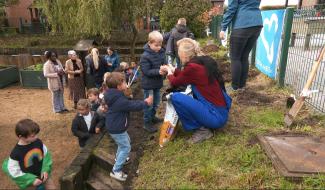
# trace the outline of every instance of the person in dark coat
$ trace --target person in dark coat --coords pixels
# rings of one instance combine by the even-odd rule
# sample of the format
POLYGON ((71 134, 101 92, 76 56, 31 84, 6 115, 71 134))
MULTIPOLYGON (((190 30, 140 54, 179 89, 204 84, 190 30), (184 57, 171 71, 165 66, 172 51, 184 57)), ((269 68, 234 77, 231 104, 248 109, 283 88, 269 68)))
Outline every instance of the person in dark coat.
POLYGON ((152 134, 158 130, 152 125, 156 123, 162 122, 162 119, 156 117, 156 110, 160 102, 160 90, 163 85, 163 75, 165 74, 159 72, 161 66, 165 64, 165 52, 162 46, 163 36, 158 31, 154 31, 149 34, 149 38, 148 42, 144 47, 144 52, 140 59, 140 66, 142 73, 142 79, 141 81, 144 92, 144 98, 148 97, 150 93, 153 93, 154 101, 153 105, 150 107, 146 107, 144 111, 144 129, 152 134))
POLYGON ((106 79, 106 84, 108 88, 104 95, 104 99, 108 109, 105 116, 106 120, 105 123, 105 127, 108 133, 113 139, 117 145, 116 161, 110 174, 110 176, 120 181, 126 181, 127 175, 122 170, 123 166, 127 159, 131 149, 130 138, 127 132, 130 122, 130 112, 143 110, 146 106, 151 105, 153 100, 152 95, 143 101, 139 100, 130 100, 123 94, 127 87, 124 74, 120 72, 112 72, 106 79))
POLYGON ((171 30, 169 38, 167 44, 166 49, 166 53, 168 61, 168 63, 173 65, 174 59, 176 59, 176 64, 177 68, 181 68, 182 65, 181 65, 178 54, 177 41, 178 41, 184 38, 189 38, 194 39, 194 35, 186 26, 186 19, 184 18, 180 18, 178 21, 176 26, 171 30))
POLYGON ((96 88, 100 88, 103 82, 103 77, 105 73, 107 70, 108 66, 104 58, 99 55, 99 52, 97 48, 93 48, 91 51, 91 55, 87 57, 86 61, 87 69, 87 73, 89 73, 93 78, 94 76, 95 84, 96 88))
POLYGON ((72 127, 71 129, 74 136, 78 137, 80 147, 84 147, 85 146, 87 141, 91 136, 92 134, 96 134, 100 132, 100 131, 104 126, 104 122, 105 122, 104 118, 100 116, 94 111, 90 111, 90 105, 87 99, 80 99, 77 104, 77 108, 78 112, 74 119, 72 123, 72 127))

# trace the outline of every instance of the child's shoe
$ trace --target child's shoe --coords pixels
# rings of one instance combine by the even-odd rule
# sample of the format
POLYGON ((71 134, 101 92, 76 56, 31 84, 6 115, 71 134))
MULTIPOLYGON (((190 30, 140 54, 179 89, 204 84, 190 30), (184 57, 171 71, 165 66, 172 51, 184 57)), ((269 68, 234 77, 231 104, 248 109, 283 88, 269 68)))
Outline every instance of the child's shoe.
POLYGON ((157 128, 156 129, 153 125, 152 127, 152 123, 145 123, 143 127, 146 131, 150 133, 154 133, 158 131, 157 128))
POLYGON ((155 124, 163 122, 164 120, 155 116, 152 118, 152 123, 155 124))
POLYGON ((117 180, 122 181, 126 181, 127 177, 127 173, 126 175, 123 171, 117 172, 111 171, 110 174, 111 177, 117 180))

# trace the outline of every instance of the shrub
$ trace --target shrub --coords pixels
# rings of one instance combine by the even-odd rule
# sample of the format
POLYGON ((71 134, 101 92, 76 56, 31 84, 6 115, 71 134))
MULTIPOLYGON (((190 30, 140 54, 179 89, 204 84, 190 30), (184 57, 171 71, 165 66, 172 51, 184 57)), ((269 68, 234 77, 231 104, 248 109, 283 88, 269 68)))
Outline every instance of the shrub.
POLYGON ((211 2, 208 0, 166 0, 166 1, 160 13, 160 22, 161 26, 165 31, 169 31, 174 27, 177 22, 178 18, 186 18, 188 28, 194 33, 196 37, 200 37, 203 36, 205 28, 205 24, 202 20, 201 17, 203 13, 211 7, 211 2))

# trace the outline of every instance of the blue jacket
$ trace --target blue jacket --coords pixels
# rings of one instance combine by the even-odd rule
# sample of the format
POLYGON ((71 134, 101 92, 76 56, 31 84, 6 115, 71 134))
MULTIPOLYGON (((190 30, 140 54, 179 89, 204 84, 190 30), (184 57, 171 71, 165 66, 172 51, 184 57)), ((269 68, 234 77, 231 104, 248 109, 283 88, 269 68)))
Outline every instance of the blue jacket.
POLYGON ((117 53, 118 52, 112 52, 114 53, 110 56, 111 55, 105 55, 105 57, 104 57, 107 64, 108 62, 112 63, 112 67, 108 67, 108 72, 112 72, 113 71, 117 68, 118 68, 120 63, 119 61, 119 57, 117 53))
POLYGON ((226 12, 223 17, 223 20, 221 25, 222 27, 222 31, 226 31, 227 27, 229 27, 229 26, 232 21, 233 29, 235 29, 246 28, 256 26, 263 26, 263 23, 260 9, 259 8, 261 1, 262 0, 229 0, 228 7, 228 8, 226 12))
POLYGON ((105 116, 105 126, 108 132, 112 134, 119 134, 125 132, 128 128, 130 122, 129 117, 129 112, 134 111, 140 111, 144 109, 147 105, 144 101, 136 100, 130 100, 125 96, 123 92, 117 89, 111 88, 105 92, 104 97, 105 102, 108 106, 108 110, 105 116))
POLYGON ((144 47, 144 52, 141 57, 140 60, 140 65, 142 73, 142 78, 141 82, 142 84, 142 88, 146 90, 156 89, 160 89, 163 85, 163 77, 159 74, 160 66, 164 65, 166 63, 165 56, 165 50, 162 48, 159 52, 155 52, 151 49, 150 48, 148 44, 147 43, 144 47))

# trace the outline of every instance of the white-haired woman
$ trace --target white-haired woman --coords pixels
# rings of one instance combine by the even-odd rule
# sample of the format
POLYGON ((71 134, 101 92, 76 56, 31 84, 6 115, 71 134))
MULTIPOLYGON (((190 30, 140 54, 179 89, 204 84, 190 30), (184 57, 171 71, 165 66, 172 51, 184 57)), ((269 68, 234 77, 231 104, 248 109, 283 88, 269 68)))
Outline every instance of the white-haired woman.
POLYGON ((193 94, 193 97, 185 95, 181 93, 172 93, 171 100, 173 105, 178 115, 183 127, 187 131, 194 131, 194 133, 189 141, 191 143, 197 143, 212 137, 213 135, 211 129, 214 129, 222 127, 227 123, 229 110, 231 106, 231 99, 227 94, 225 90, 224 81, 217 64, 215 60, 208 56, 204 56, 200 49, 198 42, 188 38, 184 38, 178 42, 178 54, 184 67, 183 71, 176 69, 176 70, 169 66, 162 66, 159 72, 168 72, 167 77, 171 85, 174 87, 191 85, 193 94))
POLYGON ((83 76, 84 69, 82 63, 80 59, 79 60, 76 53, 73 49, 68 52, 68 55, 70 59, 66 61, 65 66, 65 71, 68 75, 69 96, 69 97, 74 103, 74 108, 76 109, 77 104, 79 100, 85 98, 85 88, 83 76))
POLYGON ((90 56, 86 59, 86 63, 87 67, 88 67, 87 72, 94 77, 96 89, 97 88, 99 89, 102 85, 103 81, 103 77, 107 70, 108 70, 106 62, 103 57, 100 56, 97 48, 92 48, 90 56))

